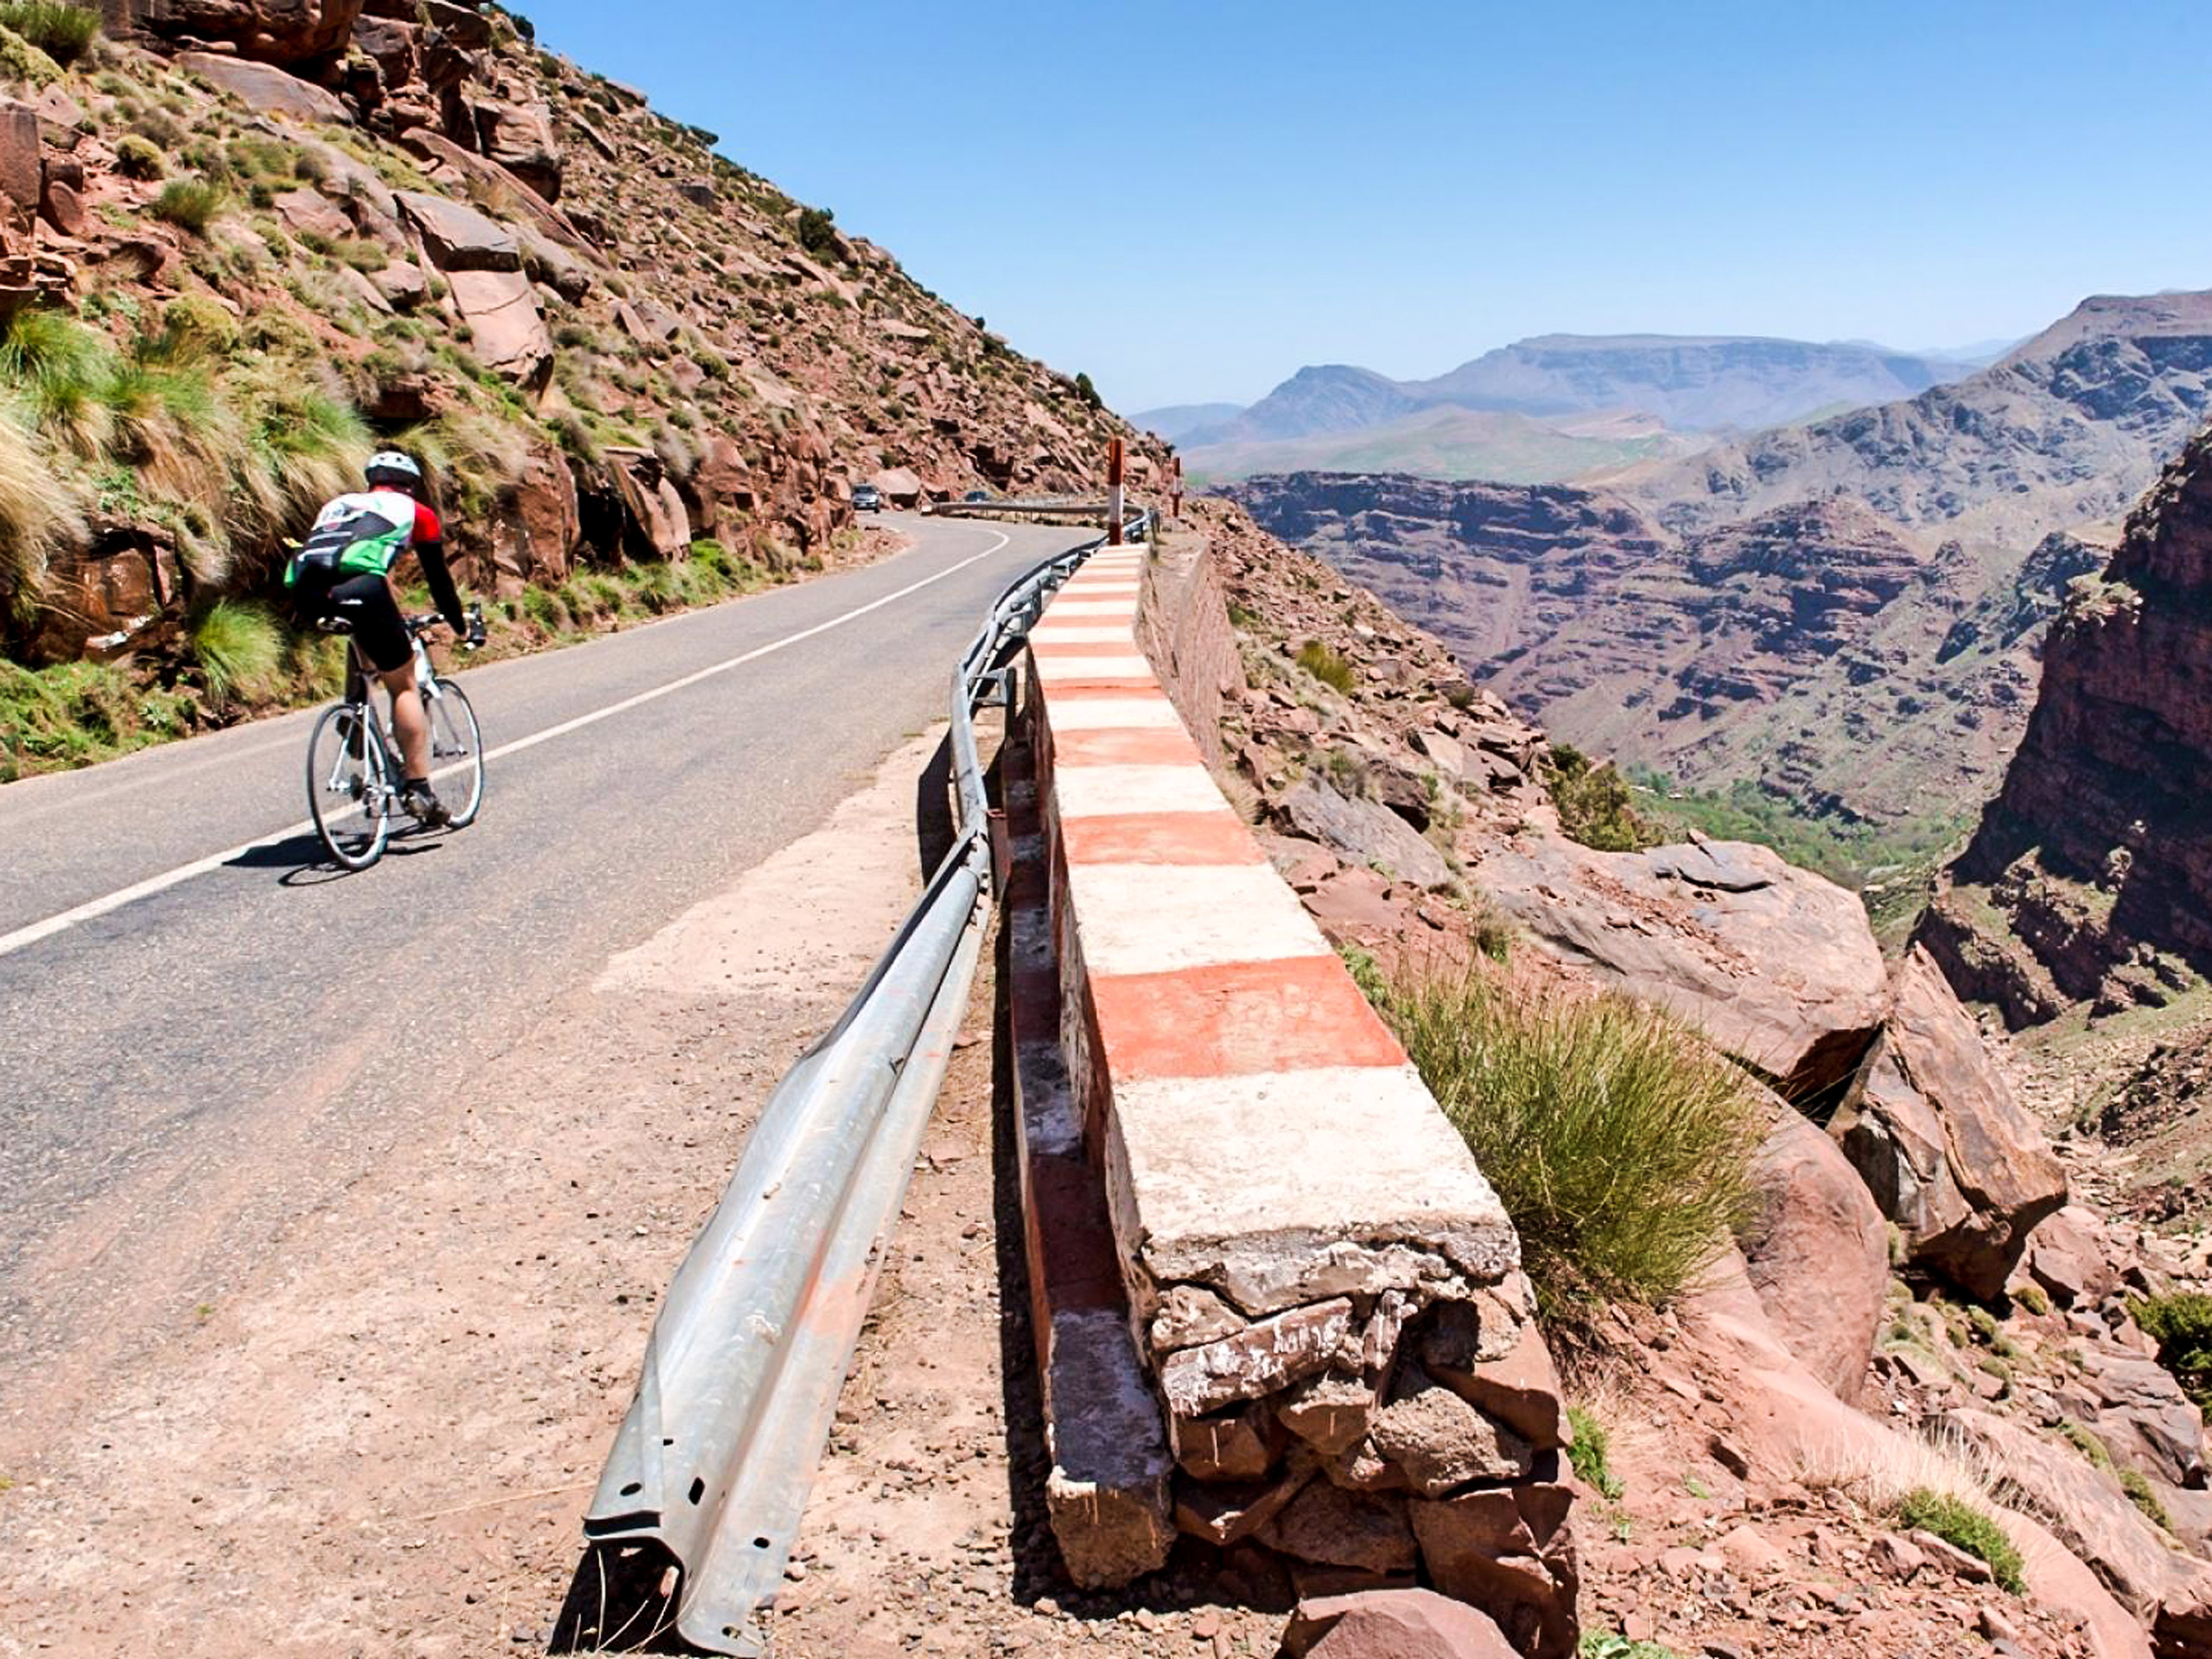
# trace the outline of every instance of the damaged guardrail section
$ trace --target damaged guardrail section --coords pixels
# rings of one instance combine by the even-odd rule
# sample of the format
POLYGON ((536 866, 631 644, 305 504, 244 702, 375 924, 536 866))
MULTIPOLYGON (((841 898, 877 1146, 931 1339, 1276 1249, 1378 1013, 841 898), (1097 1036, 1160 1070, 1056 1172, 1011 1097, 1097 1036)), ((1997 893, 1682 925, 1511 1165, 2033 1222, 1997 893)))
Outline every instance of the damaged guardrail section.
POLYGON ((1461 1139, 1209 773, 1133 634, 1150 563, 1144 549, 1104 550, 1062 588, 1027 639, 1033 682, 1025 737, 1035 779, 1033 835, 1014 843, 1038 861, 1033 913, 1012 912, 1017 1011, 1048 997, 1058 1028, 1020 1054, 1026 1194, 1032 1206, 1030 1249, 1046 1378, 1052 1523, 1071 1573, 1086 1585, 1122 1583, 1161 1566, 1177 1531, 1223 1545, 1255 1540, 1324 1585, 1424 1580, 1488 1611, 1522 1654, 1545 1659, 1574 1652, 1576 1569, 1560 1453, 1567 1430, 1511 1224, 1461 1139))
POLYGON ((688 1643, 708 1652, 757 1656, 767 1649, 759 1616, 779 1585, 881 1261, 970 992, 993 891, 989 816, 972 715, 984 703, 1002 699, 1008 677, 1001 669, 1050 594, 1104 538, 1039 565, 1005 593, 953 674, 951 740, 958 836, 914 911, 838 1024, 783 1079, 765 1108, 720 1204, 672 1281, 648 1346, 636 1395, 619 1432, 584 1525, 596 1547, 654 1546, 679 1570, 671 1623, 688 1643))

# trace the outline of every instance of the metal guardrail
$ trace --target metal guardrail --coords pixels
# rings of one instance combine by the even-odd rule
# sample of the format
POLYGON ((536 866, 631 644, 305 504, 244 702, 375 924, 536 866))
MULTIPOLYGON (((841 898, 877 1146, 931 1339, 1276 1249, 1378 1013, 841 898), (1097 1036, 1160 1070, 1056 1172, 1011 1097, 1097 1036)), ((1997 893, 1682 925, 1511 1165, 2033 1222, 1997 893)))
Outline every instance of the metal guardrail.
MULTIPOLYGON (((1106 539, 1104 536, 1038 565, 1004 592, 952 675, 951 756, 958 836, 915 909, 834 1028, 802 1057, 769 1098, 719 1205, 674 1276, 652 1331, 636 1395, 619 1431, 584 1525, 596 1548, 657 1543, 679 1568, 673 1624, 697 1649, 754 1659, 768 1651, 760 1615, 779 1586, 880 1264, 969 995, 993 899, 990 817, 972 716, 980 707, 1012 701, 1013 671, 1003 660, 1040 615, 1046 599, 1106 539)), ((1130 524, 1141 539, 1150 524, 1145 514, 1130 524)))
POLYGON ((1040 518, 1104 520, 1109 509, 1105 500, 1028 500, 1012 499, 994 499, 983 501, 950 501, 930 503, 924 510, 931 517, 985 517, 1011 514, 1040 518))

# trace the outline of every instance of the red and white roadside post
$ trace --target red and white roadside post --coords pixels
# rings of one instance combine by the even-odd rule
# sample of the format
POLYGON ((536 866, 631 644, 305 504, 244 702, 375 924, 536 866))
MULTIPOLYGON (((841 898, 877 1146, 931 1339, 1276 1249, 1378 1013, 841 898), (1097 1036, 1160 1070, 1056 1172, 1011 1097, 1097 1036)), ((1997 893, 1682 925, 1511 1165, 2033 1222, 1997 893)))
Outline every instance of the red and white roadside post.
POLYGON ((1183 489, 1183 463, 1179 454, 1171 458, 1172 470, 1170 517, 1171 521, 1179 523, 1182 508, 1183 489))
POLYGON ((1121 545, 1123 542, 1124 484, 1125 456, 1123 440, 1117 436, 1110 439, 1108 462, 1108 542, 1109 545, 1121 545))

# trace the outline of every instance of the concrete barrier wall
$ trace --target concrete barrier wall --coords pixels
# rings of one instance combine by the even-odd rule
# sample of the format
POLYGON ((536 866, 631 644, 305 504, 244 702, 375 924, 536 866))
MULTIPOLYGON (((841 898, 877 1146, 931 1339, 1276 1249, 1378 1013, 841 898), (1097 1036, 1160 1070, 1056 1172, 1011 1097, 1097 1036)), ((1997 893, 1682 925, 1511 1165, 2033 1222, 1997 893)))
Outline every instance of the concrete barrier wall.
MULTIPOLYGON (((1064 1139, 1077 1141, 1120 1281, 1120 1316, 1172 1452, 1173 1526, 1217 1545, 1256 1539, 1306 1571, 1381 1583, 1421 1578, 1490 1610, 1524 1654, 1573 1652, 1574 1567, 1559 1452, 1564 1432, 1550 1361, 1537 1331, 1511 1225, 1463 1141, 1217 786, 1137 641, 1148 553, 1141 548, 1102 551, 1058 594, 1032 634, 1026 752, 1032 762, 1065 1106, 1064 1139)), ((1065 1553, 1084 1554, 1081 1513, 1054 1511, 1065 1553)), ((1199 632, 1160 616, 1147 630, 1155 638, 1198 639, 1199 632)), ((1064 1386, 1052 1409, 1061 1420, 1073 1398, 1064 1386)))

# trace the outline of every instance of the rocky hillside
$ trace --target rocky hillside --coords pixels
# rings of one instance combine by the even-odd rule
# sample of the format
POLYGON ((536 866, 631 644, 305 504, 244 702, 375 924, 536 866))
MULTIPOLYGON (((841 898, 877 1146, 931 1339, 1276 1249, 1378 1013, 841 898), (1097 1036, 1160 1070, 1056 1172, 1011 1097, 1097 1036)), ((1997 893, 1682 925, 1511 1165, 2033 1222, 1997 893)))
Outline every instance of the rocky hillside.
POLYGON ((1605 491, 1434 484, 1398 478, 1257 478, 1231 491, 1266 525, 1356 575, 1446 640, 1472 671, 1569 737, 1700 788, 1744 782, 1844 826, 1868 824, 1897 842, 1933 846, 1985 800, 2026 722, 2042 632, 2071 580, 2101 564, 2112 524, 2212 410, 2212 293, 2094 301, 1988 370, 1910 399, 1759 436, 1639 472, 1605 491))
POLYGON ((1393 962, 1473 969, 1535 997, 1613 990, 1678 1014, 1772 1089, 1755 1168, 1756 1210, 1699 1289, 1658 1310, 1615 1305, 1568 1369, 1580 1436, 1611 1429, 1610 1467, 1577 1459, 1585 1636, 1660 1643, 1667 1651, 1861 1656, 1868 1653, 2200 1656, 2212 1641, 2212 1529, 2202 1412, 2157 1360, 2135 1299, 2202 1282, 2204 1258, 2092 1209, 2018 1087, 2005 1044, 1984 1038, 1925 950, 1886 968, 1855 901, 1763 849, 1718 842, 1603 853, 1574 840, 1556 751, 1440 647, 1339 574, 1277 544, 1221 504, 1203 503, 1211 575, 1185 575, 1172 537, 1160 580, 1227 613, 1234 651, 1195 645, 1184 620, 1163 670, 1187 714, 1219 737, 1217 763, 1273 859, 1332 940, 1393 962), (2026 1558, 2021 1579, 1999 1592, 1983 1566, 1907 1519, 1906 1493, 1932 1482, 1983 1512, 2026 1558))
MULTIPOLYGON (((715 542, 719 569, 787 570, 819 558, 851 524, 850 484, 874 477, 900 502, 966 490, 1076 490, 1099 476, 1108 438, 1128 430, 1071 378, 1045 369, 910 279, 894 259, 718 153, 716 137, 658 115, 643 96, 537 48, 524 18, 437 0, 107 0, 105 39, 50 38, 67 62, 0 31, 0 365, 10 394, 0 427, 0 599, 10 656, 35 664, 129 655, 144 670, 198 685, 192 628, 214 599, 263 592, 287 536, 381 443, 423 452, 473 588, 512 597, 560 587, 580 568, 683 567, 695 543, 715 542)), ((224 716, 210 686, 199 717, 224 716)), ((524 624, 548 607, 510 607, 524 624)))

